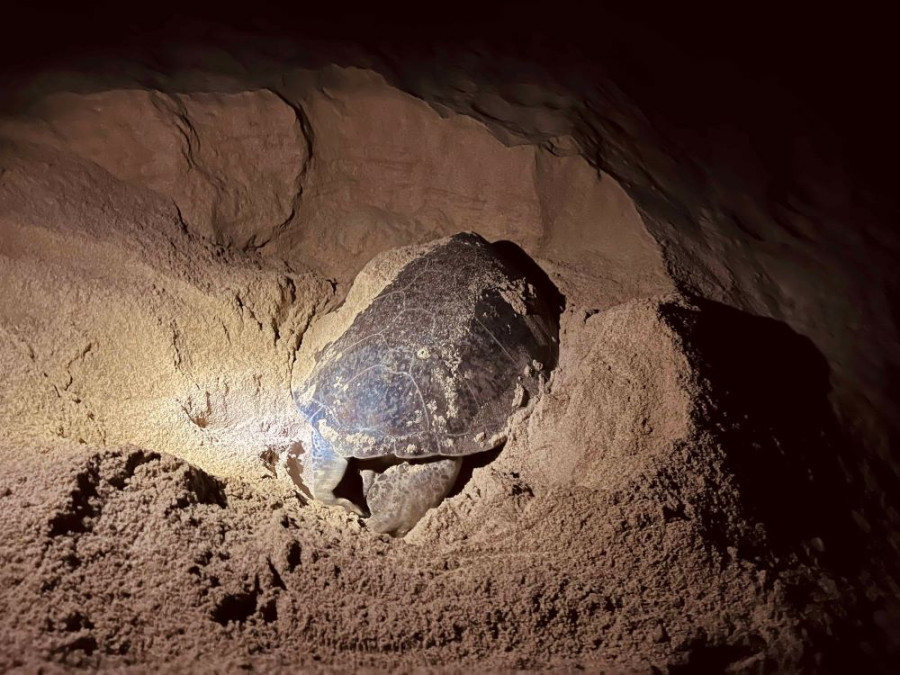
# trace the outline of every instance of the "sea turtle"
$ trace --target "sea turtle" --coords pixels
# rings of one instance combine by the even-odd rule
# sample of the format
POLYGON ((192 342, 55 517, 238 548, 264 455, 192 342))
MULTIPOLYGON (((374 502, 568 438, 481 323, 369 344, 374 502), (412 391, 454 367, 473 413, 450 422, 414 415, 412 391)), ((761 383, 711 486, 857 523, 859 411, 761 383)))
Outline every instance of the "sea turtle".
POLYGON ((291 477, 315 499, 326 504, 338 504, 363 516, 361 506, 334 494, 353 458, 359 464, 363 495, 371 515, 367 526, 376 531, 402 535, 443 499, 455 483, 463 457, 491 449, 504 442, 509 417, 540 392, 541 383, 557 359, 557 326, 551 308, 532 283, 488 242, 475 233, 462 233, 432 243, 423 253, 406 263, 364 309, 360 310, 344 333, 321 350, 310 373, 294 390, 294 399, 303 421, 304 435, 289 453, 287 463, 291 477))

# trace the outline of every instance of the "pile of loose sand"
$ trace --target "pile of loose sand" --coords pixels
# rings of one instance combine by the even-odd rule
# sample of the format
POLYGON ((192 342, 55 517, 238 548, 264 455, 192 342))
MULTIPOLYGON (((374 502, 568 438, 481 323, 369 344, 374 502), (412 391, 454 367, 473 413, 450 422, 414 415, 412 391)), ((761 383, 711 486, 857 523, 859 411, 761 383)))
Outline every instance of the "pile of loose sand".
POLYGON ((440 115, 368 73, 331 69, 312 77, 313 86, 291 104, 267 90, 194 95, 136 89, 49 95, 0 125, 0 366, 5 378, 0 393, 0 669, 58 664, 196 670, 459 666, 641 669, 815 667, 848 630, 845 614, 855 598, 830 561, 833 523, 816 512, 829 467, 798 463, 784 448, 828 443, 828 415, 813 405, 797 425, 782 418, 789 385, 764 405, 735 391, 741 376, 788 364, 765 356, 772 330, 723 307, 678 298, 636 210, 619 186, 576 155, 561 156, 531 145, 505 146, 472 119, 440 115), (472 469, 468 482, 401 540, 370 534, 355 516, 307 502, 273 477, 272 459, 296 438, 297 420, 290 393, 295 354, 308 328, 341 300, 350 280, 368 259, 391 246, 419 242, 464 229, 516 242, 537 260, 568 299, 561 325, 561 357, 546 394, 496 458, 472 469), (768 485, 809 495, 810 513, 795 513, 764 495, 768 485), (721 336, 737 345, 754 340, 762 351, 722 356, 721 336))

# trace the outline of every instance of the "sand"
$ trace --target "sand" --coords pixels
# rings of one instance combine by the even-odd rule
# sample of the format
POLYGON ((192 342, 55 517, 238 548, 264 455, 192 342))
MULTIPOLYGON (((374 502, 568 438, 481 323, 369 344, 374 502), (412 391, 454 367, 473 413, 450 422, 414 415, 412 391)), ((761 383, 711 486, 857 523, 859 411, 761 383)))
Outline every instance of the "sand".
MULTIPOLYGON (((731 670, 813 670, 859 662, 878 664, 897 617, 890 586, 862 543, 870 525, 842 483, 847 444, 828 399, 828 369, 819 352, 784 323, 685 295, 677 266, 621 183, 586 160, 565 125, 540 140, 509 137, 484 122, 404 93, 371 69, 332 66, 284 72, 279 89, 227 80, 190 92, 194 72, 173 73, 155 86, 35 82, 27 102, 0 122, 0 429, 0 670, 90 668, 204 672, 386 669, 731 670), (296 361, 341 319, 334 313, 358 271, 379 253, 466 230, 522 246, 564 294, 559 361, 545 393, 502 450, 469 467, 464 484, 401 540, 372 534, 355 515, 309 502, 278 475, 277 459, 298 437, 290 386, 305 366, 296 361)), ((523 107, 545 105, 554 93, 522 86, 515 94, 523 107)), ((500 101, 483 97, 480 110, 501 116, 500 101)))

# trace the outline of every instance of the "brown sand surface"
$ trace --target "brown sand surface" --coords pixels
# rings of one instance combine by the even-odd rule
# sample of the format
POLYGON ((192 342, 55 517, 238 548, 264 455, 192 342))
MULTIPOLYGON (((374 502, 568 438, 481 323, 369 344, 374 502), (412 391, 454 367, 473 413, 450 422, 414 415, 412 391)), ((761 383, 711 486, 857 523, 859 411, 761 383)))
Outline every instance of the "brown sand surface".
MULTIPOLYGON (((641 212, 617 180, 588 163, 557 113, 568 105, 562 94, 523 85, 511 94, 545 136, 514 138, 487 123, 404 93, 370 69, 330 67, 284 72, 277 87, 182 71, 153 86, 36 79, 20 109, 0 120, 0 496, 0 670, 82 666, 183 671, 480 668, 797 670, 867 653, 855 612, 869 578, 848 546, 864 518, 844 504, 830 448, 840 442, 820 355, 787 326, 712 302, 685 299, 641 212), (497 457, 470 465, 465 483, 402 540, 373 535, 356 516, 308 502, 281 480, 276 460, 298 435, 290 388, 301 343, 322 334, 358 271, 378 253, 463 230, 517 243, 540 264, 567 299, 561 322, 561 355, 546 392, 497 457)), ((502 99, 485 94, 478 105, 498 118, 509 112, 502 99)))

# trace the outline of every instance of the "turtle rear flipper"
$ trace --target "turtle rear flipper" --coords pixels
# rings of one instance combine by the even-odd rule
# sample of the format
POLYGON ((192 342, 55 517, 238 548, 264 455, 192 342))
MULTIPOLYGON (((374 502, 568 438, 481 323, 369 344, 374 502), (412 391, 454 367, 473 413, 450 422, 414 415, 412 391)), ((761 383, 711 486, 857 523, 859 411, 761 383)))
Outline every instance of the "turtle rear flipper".
POLYGON ((419 463, 403 463, 390 466, 383 473, 367 476, 365 498, 372 516, 366 521, 368 527, 376 532, 402 536, 410 530, 430 508, 436 507, 452 488, 457 478, 463 458, 453 457, 436 459, 419 463))

